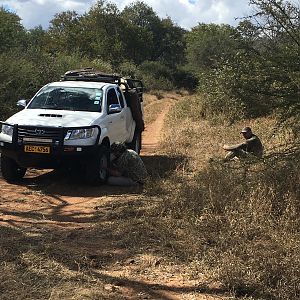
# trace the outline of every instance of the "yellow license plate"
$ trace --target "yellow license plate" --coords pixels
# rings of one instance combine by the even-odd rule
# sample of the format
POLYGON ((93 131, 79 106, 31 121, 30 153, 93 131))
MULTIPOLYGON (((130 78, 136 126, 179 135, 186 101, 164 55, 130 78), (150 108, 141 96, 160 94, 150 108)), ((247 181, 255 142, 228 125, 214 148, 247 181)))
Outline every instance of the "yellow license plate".
POLYGON ((50 147, 44 146, 37 146, 25 145, 24 150, 25 152, 34 153, 38 153, 49 154, 50 152, 50 147))

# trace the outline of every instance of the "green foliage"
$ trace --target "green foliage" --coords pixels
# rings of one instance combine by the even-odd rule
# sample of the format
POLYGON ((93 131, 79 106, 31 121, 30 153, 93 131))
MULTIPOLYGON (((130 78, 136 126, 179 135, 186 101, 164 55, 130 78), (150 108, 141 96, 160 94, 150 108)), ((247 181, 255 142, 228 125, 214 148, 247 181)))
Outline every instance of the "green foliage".
POLYGON ((53 53, 58 52, 62 52, 71 53, 79 49, 79 45, 78 41, 82 38, 82 31, 81 27, 80 16, 74 11, 67 11, 55 15, 54 19, 51 20, 50 25, 48 32, 49 38, 49 47, 48 51, 50 51, 53 53))
POLYGON ((68 55, 62 53, 55 56, 32 49, 25 53, 6 53, 0 55, 0 118, 2 121, 17 111, 15 103, 20 99, 30 99, 37 91, 40 88, 48 82, 60 80, 60 76, 66 72, 66 70, 88 67, 93 67, 104 72, 111 72, 112 68, 109 64, 104 62, 99 59, 92 60, 82 57, 78 54, 68 55))
POLYGON ((228 25, 204 24, 200 24, 191 30, 191 31, 187 33, 187 55, 188 63, 191 69, 197 72, 204 70, 217 68, 222 62, 227 60, 231 55, 237 51, 239 44, 239 36, 236 29, 228 25))
POLYGON ((15 112, 15 104, 18 99, 25 98, 34 93, 35 89, 38 85, 38 76, 35 76, 35 67, 33 63, 23 58, 21 58, 16 55, 1 54, 0 57, 0 119, 3 120, 14 112, 15 112))
POLYGON ((193 91, 193 93, 196 89, 198 84, 198 79, 193 73, 189 71, 184 67, 178 67, 173 71, 174 85, 178 88, 183 88, 189 91, 193 91))
POLYGON ((151 60, 157 60, 162 63, 170 67, 179 66, 185 63, 186 59, 184 54, 186 46, 186 43, 184 35, 186 31, 180 27, 175 25, 170 18, 161 19, 160 26, 157 30, 156 36, 154 36, 154 40, 155 50, 152 56, 151 60))
POLYGON ((37 51, 44 51, 46 50, 49 43, 49 37, 46 31, 40 26, 34 28, 29 30, 26 35, 26 41, 27 49, 31 49, 32 48, 36 50, 37 51))
POLYGON ((133 63, 129 61, 125 61, 119 65, 118 72, 124 76, 127 77, 136 78, 138 73, 138 67, 133 63))
POLYGON ((299 22, 300 8, 292 1, 265 0, 261 1, 253 0, 249 2, 257 9, 259 16, 259 22, 252 20, 261 37, 258 41, 260 46, 255 45, 259 50, 261 54, 266 61, 266 65, 270 74, 270 78, 268 94, 269 98, 276 98, 274 106, 279 109, 283 117, 286 118, 293 116, 300 116, 299 95, 300 69, 299 53, 300 41, 300 27, 299 22))
POLYGON ((258 1, 254 0, 249 2, 256 8, 257 12, 254 16, 240 23, 236 29, 227 25, 201 24, 192 29, 187 35, 187 58, 190 69, 199 76, 199 92, 204 93, 207 100, 205 104, 206 112, 204 116, 208 118, 219 116, 233 122, 239 119, 239 111, 243 110, 242 117, 253 117, 265 115, 275 112, 280 112, 285 119, 296 115, 300 116, 299 95, 300 70, 299 55, 300 37, 299 18, 300 10, 293 2, 286 1, 270 0, 258 1), (222 110, 213 103, 220 103, 222 110))
POLYGON ((20 21, 21 19, 14 13, 8 11, 4 8, 0 6, 0 52, 8 51, 8 50, 20 47, 22 47, 25 41, 25 35, 26 33, 24 28, 21 24, 20 21))
POLYGON ((140 40, 140 44, 127 43, 129 47, 134 47, 133 45, 140 47, 140 54, 144 53, 144 57, 141 61, 137 61, 132 55, 128 57, 137 63, 147 60, 154 61, 158 61, 169 66, 179 65, 185 61, 184 53, 185 47, 185 43, 184 36, 185 30, 175 25, 170 18, 160 19, 150 6, 140 1, 137 1, 125 7, 122 13, 123 18, 131 25, 128 27, 133 29, 132 33, 135 40, 140 40))
POLYGON ((174 89, 174 87, 172 75, 172 71, 166 66, 158 62, 150 61, 146 61, 138 67, 138 76, 143 80, 145 87, 149 90, 170 90, 174 89))

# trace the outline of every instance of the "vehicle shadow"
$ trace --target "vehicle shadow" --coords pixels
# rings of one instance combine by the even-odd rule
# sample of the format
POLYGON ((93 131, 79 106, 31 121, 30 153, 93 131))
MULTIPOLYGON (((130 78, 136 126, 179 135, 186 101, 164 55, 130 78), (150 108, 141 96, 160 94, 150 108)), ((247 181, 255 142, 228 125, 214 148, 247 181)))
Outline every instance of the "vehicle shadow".
MULTIPOLYGON (((37 170, 31 170, 29 176, 26 176, 18 185, 24 186, 31 190, 37 190, 47 195, 54 196, 85 197, 98 197, 112 195, 135 194, 140 194, 146 189, 142 186, 132 187, 109 186, 107 184, 95 186, 88 185, 83 181, 83 176, 80 172, 72 173, 67 170, 54 170, 47 172, 41 172, 37 170)), ((152 155, 154 156, 141 156, 144 162, 148 171, 150 181, 165 178, 182 166, 186 163, 187 158, 182 156, 152 155)))

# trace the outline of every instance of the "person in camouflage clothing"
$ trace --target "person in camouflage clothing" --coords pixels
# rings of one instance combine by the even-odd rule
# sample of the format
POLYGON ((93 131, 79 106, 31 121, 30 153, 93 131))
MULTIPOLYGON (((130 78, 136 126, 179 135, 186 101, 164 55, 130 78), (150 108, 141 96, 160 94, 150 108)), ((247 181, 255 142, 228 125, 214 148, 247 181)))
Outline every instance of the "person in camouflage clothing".
POLYGON ((134 151, 126 147, 124 143, 116 142, 111 145, 111 153, 113 157, 113 160, 109 169, 108 184, 112 185, 129 186, 144 184, 148 176, 146 168, 142 160, 138 154, 134 151))
POLYGON ((261 158, 263 155, 263 146, 260 139, 259 139, 257 135, 253 134, 251 129, 250 127, 246 127, 242 129, 241 133, 245 139, 245 142, 235 145, 224 145, 223 148, 224 150, 229 151, 225 157, 225 160, 229 160, 237 158, 247 158, 254 157, 261 158))

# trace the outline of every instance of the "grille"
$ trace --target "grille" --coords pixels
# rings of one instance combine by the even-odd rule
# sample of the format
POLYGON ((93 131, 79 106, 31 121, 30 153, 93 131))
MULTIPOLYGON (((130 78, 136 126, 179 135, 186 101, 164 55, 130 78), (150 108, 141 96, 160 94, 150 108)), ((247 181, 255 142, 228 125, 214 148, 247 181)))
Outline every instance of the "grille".
POLYGON ((39 114, 39 116, 44 117, 61 118, 62 118, 62 115, 56 114, 39 114))
POLYGON ((61 140, 62 136, 62 130, 58 128, 36 127, 29 127, 19 126, 18 129, 18 140, 22 140, 25 143, 33 143, 56 144, 61 140))

